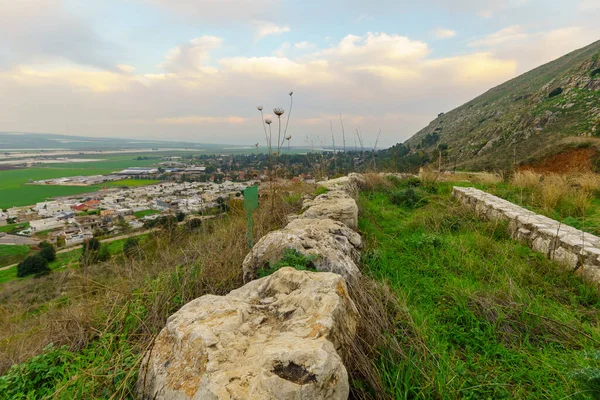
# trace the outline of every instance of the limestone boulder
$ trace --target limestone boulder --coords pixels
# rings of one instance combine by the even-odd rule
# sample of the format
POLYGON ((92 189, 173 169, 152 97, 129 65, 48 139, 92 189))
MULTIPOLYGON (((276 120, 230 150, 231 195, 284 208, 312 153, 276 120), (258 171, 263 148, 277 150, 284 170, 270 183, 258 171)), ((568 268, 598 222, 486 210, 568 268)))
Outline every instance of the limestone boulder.
POLYGON ((365 179, 363 175, 356 173, 350 173, 349 175, 334 179, 323 181, 317 182, 317 185, 322 186, 326 188, 331 191, 340 190, 344 191, 351 195, 355 195, 360 186, 364 181, 365 179))
POLYGON ((332 219, 343 223, 353 229, 358 229, 358 207, 356 202, 347 192, 340 190, 335 190, 318 196, 313 200, 305 201, 302 206, 305 211, 301 214, 303 218, 322 219, 332 219))
POLYGON ((361 236, 343 223, 329 219, 312 219, 300 218, 292 221, 284 228, 267 234, 260 239, 245 258, 243 263, 244 281, 248 282, 256 278, 259 270, 281 260, 286 250, 291 249, 312 259, 312 266, 318 271, 337 273, 347 279, 357 276, 360 272, 357 263, 360 256, 359 252, 362 246, 361 236))
POLYGON ((254 281, 224 296, 205 295, 187 304, 169 318, 150 351, 146 354, 141 365, 138 383, 139 396, 144 399, 298 399, 347 399, 349 392, 348 374, 342 362, 339 352, 355 334, 358 312, 348 294, 345 280, 337 274, 300 271, 290 268, 283 268, 270 276, 254 281))

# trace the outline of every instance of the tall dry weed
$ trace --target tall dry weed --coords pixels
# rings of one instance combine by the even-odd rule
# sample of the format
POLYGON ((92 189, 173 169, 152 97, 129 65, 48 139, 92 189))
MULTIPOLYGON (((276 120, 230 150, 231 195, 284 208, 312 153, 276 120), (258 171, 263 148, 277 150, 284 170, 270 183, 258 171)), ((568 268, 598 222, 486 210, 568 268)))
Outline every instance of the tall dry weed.
POLYGON ((432 169, 428 167, 422 167, 424 168, 420 168, 418 176, 422 183, 427 184, 432 184, 436 182, 440 179, 441 174, 439 172, 432 169))
POLYGON ((536 187, 540 182, 542 177, 541 174, 526 170, 524 171, 515 171, 511 177, 510 182, 513 186, 531 189, 536 187))
POLYGON ((552 210, 557 206, 559 202, 569 194, 570 188, 567 178, 565 176, 557 174, 548 174, 543 176, 543 179, 540 185, 540 198, 541 206, 548 210, 552 210))
POLYGON ((587 173, 581 173, 571 176, 570 180, 574 185, 579 187, 586 192, 591 193, 595 192, 600 190, 600 175, 590 172, 587 173))

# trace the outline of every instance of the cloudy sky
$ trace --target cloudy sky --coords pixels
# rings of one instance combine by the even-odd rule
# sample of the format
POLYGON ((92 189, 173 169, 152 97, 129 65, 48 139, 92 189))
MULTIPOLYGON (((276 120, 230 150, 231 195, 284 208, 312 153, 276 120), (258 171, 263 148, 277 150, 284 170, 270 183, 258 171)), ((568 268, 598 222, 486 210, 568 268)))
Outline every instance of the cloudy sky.
POLYGON ((77 135, 194 141, 212 143, 252 144, 264 138, 257 106, 289 108, 289 92, 294 90, 294 106, 289 131, 294 145, 330 144, 330 125, 332 121, 338 145, 342 141, 338 114, 342 113, 349 147, 354 145, 353 133, 359 125, 368 146, 382 129, 379 146, 389 146, 407 139, 442 111, 448 111, 501 82, 600 38, 600 0, 453 0, 367 0, 106 0, 94 2, 82 0, 0 0, 0 131, 44 132, 77 135))

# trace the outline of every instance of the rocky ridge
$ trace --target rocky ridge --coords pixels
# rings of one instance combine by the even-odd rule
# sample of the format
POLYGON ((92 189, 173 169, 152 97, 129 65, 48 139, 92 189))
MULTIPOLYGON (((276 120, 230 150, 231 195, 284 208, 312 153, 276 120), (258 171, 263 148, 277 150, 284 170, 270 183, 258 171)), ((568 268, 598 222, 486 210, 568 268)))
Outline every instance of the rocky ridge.
POLYGON ((254 246, 242 264, 246 285, 223 296, 205 295, 187 304, 171 316, 146 355, 140 368, 138 387, 140 398, 151 399, 346 399, 349 393, 348 373, 342 362, 341 354, 356 333, 357 309, 348 294, 346 280, 360 274, 357 262, 362 243, 360 235, 351 229, 357 227, 358 207, 352 196, 363 178, 355 173, 346 177, 318 183, 330 191, 306 202, 301 215, 292 217, 290 223, 283 229, 269 233, 254 246), (258 270, 280 259, 286 249, 292 249, 311 257, 316 272, 282 268, 269 276, 255 280, 258 270))

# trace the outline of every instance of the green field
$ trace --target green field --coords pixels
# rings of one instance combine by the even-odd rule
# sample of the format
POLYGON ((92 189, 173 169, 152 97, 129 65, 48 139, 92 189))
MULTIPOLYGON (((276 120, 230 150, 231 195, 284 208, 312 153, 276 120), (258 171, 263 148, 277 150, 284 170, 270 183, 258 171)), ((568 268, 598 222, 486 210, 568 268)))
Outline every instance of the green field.
POLYGON ((158 182, 150 180, 128 180, 120 182, 113 182, 102 185, 82 187, 76 186, 59 186, 27 185, 31 181, 81 175, 85 176, 107 174, 130 167, 150 166, 159 161, 159 155, 153 153, 148 155, 142 154, 120 156, 104 156, 107 160, 92 162, 56 164, 51 164, 29 168, 13 170, 0 170, 0 208, 5 209, 14 206, 21 206, 34 204, 56 196, 63 196, 94 192, 106 186, 111 187, 126 186, 138 186, 158 182), (136 157, 152 155, 153 159, 143 160, 137 160, 136 157))
POLYGON ((13 264, 18 262, 30 253, 30 246, 12 245, 0 245, 0 267, 2 267, 13 264))
POLYGON ((138 218, 142 218, 146 216, 151 215, 159 214, 162 212, 155 210, 142 210, 144 211, 139 211, 134 213, 134 216, 138 218))
POLYGON ((149 185, 158 183, 162 182, 160 180, 146 179, 127 179, 125 180, 117 181, 104 184, 106 185, 104 186, 113 187, 135 187, 149 185))

